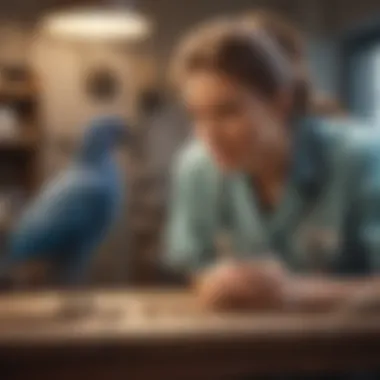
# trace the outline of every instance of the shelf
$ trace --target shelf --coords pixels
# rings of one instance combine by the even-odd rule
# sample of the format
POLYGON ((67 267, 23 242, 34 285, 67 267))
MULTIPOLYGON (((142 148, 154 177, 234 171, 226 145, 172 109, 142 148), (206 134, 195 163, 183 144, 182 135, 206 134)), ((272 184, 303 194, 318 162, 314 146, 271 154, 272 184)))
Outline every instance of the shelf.
POLYGON ((17 100, 29 100, 34 98, 36 94, 35 90, 32 87, 23 85, 17 85, 6 87, 2 87, 0 84, 0 100, 8 100, 12 101, 17 100))
MULTIPOLYGON (((0 82, 0 107, 10 111, 10 121, 7 121, 7 114, 5 114, 4 123, 11 122, 16 129, 12 130, 3 125, 0 136, 0 154, 2 178, 3 184, 14 186, 25 194, 28 198, 33 195, 36 190, 39 186, 41 174, 40 162, 38 153, 41 147, 41 135, 39 115, 39 93, 35 78, 30 75, 16 77, 17 73, 12 72, 12 66, 10 75, 4 75, 0 82), (7 135, 6 131, 13 132, 7 135)), ((7 230, 8 223, 0 224, 0 230, 7 230)))
POLYGON ((8 234, 12 229, 14 221, 12 217, 7 217, 9 218, 5 218, 2 220, 0 220, 0 234, 5 235, 3 234, 8 234))
POLYGON ((23 151, 32 151, 37 148, 37 143, 38 143, 37 139, 29 136, 24 137, 20 136, 21 137, 9 138, 0 138, 0 153, 8 152, 23 151))

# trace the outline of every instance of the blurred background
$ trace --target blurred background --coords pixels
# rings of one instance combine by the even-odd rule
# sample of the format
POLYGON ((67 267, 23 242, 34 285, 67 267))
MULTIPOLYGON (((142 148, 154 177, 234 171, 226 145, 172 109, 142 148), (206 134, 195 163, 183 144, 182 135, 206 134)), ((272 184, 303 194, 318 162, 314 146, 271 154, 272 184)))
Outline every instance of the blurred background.
POLYGON ((375 103, 380 87, 380 2, 376 0, 269 0, 151 0, 117 1, 43 0, 36 1, 14 0, 0 2, 0 223, 3 247, 15 220, 29 199, 38 192, 42 182, 65 166, 80 138, 84 126, 97 114, 110 112, 123 116, 132 122, 136 137, 132 147, 120 159, 127 175, 129 194, 124 215, 100 252, 93 270, 93 285, 117 286, 123 284, 149 285, 162 280, 157 265, 161 248, 160 244, 168 191, 168 176, 173 155, 188 134, 188 124, 166 88, 166 72, 168 60, 179 37, 195 24, 219 15, 231 15, 260 8, 274 10, 290 19, 303 30, 306 39, 314 88, 326 113, 347 114, 376 118, 380 115, 375 103), (95 5, 104 11, 116 10, 104 23, 100 34, 89 25, 86 30, 83 19, 77 20, 76 30, 67 29, 67 23, 54 16, 59 11, 68 9, 81 16, 81 6, 95 5), (116 17, 124 11, 140 12, 140 23, 126 25, 116 17))

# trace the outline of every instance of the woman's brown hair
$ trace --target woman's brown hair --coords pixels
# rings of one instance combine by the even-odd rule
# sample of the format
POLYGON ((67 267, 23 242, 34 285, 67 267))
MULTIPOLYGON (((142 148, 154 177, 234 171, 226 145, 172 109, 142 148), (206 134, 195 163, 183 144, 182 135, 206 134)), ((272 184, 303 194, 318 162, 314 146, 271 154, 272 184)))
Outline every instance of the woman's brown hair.
POLYGON ((301 33, 293 24, 279 14, 277 13, 266 10, 258 10, 246 13, 241 17, 241 21, 249 24, 254 29, 259 29, 264 31, 273 38, 276 43, 280 46, 288 57, 290 59, 295 63, 305 63, 305 58, 304 41, 301 33))
POLYGON ((299 30, 290 22, 279 14, 268 10, 258 10, 242 15, 241 21, 246 23, 254 30, 262 30, 270 36, 281 49, 293 66, 294 79, 293 86, 294 108, 299 110, 308 111, 315 108, 312 102, 311 88, 307 66, 303 37, 299 30))
MULTIPOLYGON (((259 95, 272 100, 283 88, 294 90, 294 66, 289 56, 272 35, 263 28, 254 28, 250 22, 244 22, 239 18, 232 20, 220 20, 209 23, 192 32, 180 45, 174 60, 174 78, 180 83, 185 76, 192 72, 202 70, 213 70, 229 77, 248 87, 259 95)), ((294 113, 299 114, 305 111, 305 102, 298 102, 294 107, 294 113)))
POLYGON ((334 117, 343 117, 348 116, 342 106, 336 99, 326 96, 321 96, 313 91, 309 79, 309 73, 308 73, 304 39, 298 28, 296 27, 284 17, 277 13, 267 10, 262 9, 246 13, 241 18, 242 22, 248 23, 254 30, 259 29, 264 31, 273 38, 273 39, 281 48, 293 65, 294 71, 294 102, 299 104, 299 107, 305 109, 312 114, 319 116, 334 117))

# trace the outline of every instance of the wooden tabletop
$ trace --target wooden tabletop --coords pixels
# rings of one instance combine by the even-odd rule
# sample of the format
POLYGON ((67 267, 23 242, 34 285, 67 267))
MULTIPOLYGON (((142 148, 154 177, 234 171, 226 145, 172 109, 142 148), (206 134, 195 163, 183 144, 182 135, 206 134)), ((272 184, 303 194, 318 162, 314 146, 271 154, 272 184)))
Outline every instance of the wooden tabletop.
POLYGON ((221 378, 225 375, 233 376, 269 373, 331 371, 357 369, 373 369, 380 364, 380 316, 372 314, 356 316, 335 313, 321 314, 215 314, 206 312, 200 308, 192 294, 180 291, 158 291, 145 292, 133 290, 70 295, 57 293, 0 296, 0 356, 15 380, 21 378, 32 369, 42 379, 56 378, 57 367, 71 379, 91 375, 93 379, 122 379, 127 373, 130 379, 160 378, 165 379, 200 378, 221 378), (67 302, 78 302, 91 300, 92 312, 75 317, 69 317, 61 313, 61 307, 67 302))

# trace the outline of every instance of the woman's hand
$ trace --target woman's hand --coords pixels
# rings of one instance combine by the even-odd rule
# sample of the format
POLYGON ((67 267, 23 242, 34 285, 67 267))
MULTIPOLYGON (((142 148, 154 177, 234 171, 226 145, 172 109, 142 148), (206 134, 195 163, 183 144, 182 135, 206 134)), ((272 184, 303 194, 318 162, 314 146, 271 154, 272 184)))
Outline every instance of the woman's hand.
POLYGON ((352 285, 347 286, 346 296, 343 302, 340 303, 339 311, 343 314, 349 315, 356 314, 362 315, 363 314, 376 314, 380 313, 380 282, 379 278, 372 278, 368 277, 361 280, 361 283, 355 284, 359 281, 352 281, 352 285), (349 291, 351 287, 351 291, 349 291))
POLYGON ((277 261, 271 260, 252 260, 254 261, 242 262, 231 261, 222 263, 206 271, 197 277, 195 285, 198 294, 202 303, 208 308, 220 310, 275 310, 282 309, 286 302, 285 298, 287 278, 285 271, 277 261))

